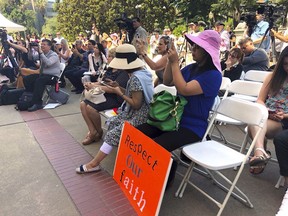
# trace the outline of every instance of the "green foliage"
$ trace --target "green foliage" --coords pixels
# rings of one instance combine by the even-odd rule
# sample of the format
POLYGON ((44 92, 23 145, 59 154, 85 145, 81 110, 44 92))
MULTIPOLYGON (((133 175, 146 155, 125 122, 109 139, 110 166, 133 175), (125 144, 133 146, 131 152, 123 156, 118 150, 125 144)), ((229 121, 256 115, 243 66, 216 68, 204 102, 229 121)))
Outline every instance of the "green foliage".
POLYGON ((84 5, 78 0, 63 0, 62 2, 57 4, 58 14, 59 30, 63 32, 64 36, 70 40, 74 40, 78 33, 88 31, 91 29, 92 23, 95 23, 101 32, 105 32, 108 34, 119 30, 114 21, 116 18, 120 18, 123 13, 126 13, 129 18, 137 16, 142 20, 142 24, 147 31, 151 32, 156 28, 163 29, 166 24, 172 29, 176 26, 174 19, 176 12, 175 8, 171 0, 145 0, 141 1, 127 0, 87 0, 84 5))
MULTIPOLYGON (((16 23, 24 26, 27 28, 27 32, 30 33, 34 32, 38 33, 37 29, 35 27, 36 22, 39 22, 36 18, 36 12, 32 10, 32 8, 31 1, 24 0, 22 1, 0 0, 0 10, 3 15, 8 19, 16 23)), ((46 0, 34 0, 35 4, 36 7, 37 5, 37 9, 41 10, 45 9, 46 4, 46 0)))
POLYGON ((57 17, 52 17, 54 18, 46 18, 45 23, 45 24, 42 28, 42 33, 50 34, 48 33, 50 33, 54 35, 56 34, 58 26, 57 17))
POLYGON ((173 30, 173 34, 178 37, 181 36, 183 31, 187 31, 187 25, 186 25, 182 24, 184 25, 179 25, 173 30))

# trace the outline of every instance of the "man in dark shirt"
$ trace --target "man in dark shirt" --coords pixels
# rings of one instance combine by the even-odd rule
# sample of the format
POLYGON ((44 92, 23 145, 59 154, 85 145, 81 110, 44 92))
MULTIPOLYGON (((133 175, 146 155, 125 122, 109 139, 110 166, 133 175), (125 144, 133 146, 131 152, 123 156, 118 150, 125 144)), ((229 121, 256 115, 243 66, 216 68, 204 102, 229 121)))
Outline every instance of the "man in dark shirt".
POLYGON ((89 54, 94 52, 94 47, 96 44, 97 43, 93 40, 89 40, 88 43, 88 50, 82 54, 77 51, 73 50, 73 56, 75 51, 76 54, 75 55, 79 56, 79 57, 81 60, 81 65, 74 68, 73 68, 65 73, 65 77, 71 82, 71 84, 76 88, 70 91, 77 93, 75 94, 81 94, 84 89, 81 79, 81 78, 83 75, 83 73, 88 71, 89 69, 88 56, 89 54))
POLYGON ((243 69, 245 73, 250 70, 258 70, 267 71, 269 67, 269 59, 267 54, 265 50, 261 48, 255 48, 255 47, 251 38, 247 37, 249 38, 245 38, 239 41, 239 45, 244 54, 245 55, 242 63, 243 67, 243 69))
POLYGON ((66 82, 64 78, 67 74, 71 73, 76 69, 78 70, 80 67, 83 61, 82 60, 83 56, 81 56, 84 52, 85 54, 85 50, 82 49, 83 42, 80 40, 76 40, 75 42, 75 46, 74 44, 72 50, 73 53, 71 57, 69 59, 66 67, 65 68, 63 73, 60 79, 61 83, 60 82, 60 87, 63 88, 66 86, 66 82))

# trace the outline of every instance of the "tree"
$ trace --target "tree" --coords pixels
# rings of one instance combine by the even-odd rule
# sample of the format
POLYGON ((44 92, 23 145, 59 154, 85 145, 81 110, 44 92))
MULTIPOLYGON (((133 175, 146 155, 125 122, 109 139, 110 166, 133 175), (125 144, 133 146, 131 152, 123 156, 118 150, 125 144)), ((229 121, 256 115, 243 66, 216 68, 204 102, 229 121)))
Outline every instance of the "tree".
POLYGON ((80 32, 90 31, 93 22, 97 25, 101 32, 105 32, 107 33, 114 32, 119 30, 114 20, 121 17, 124 12, 130 18, 135 16, 139 16, 143 25, 147 31, 152 32, 155 27, 162 28, 167 25, 169 26, 173 26, 176 11, 173 4, 174 1, 170 0, 145 0, 141 1, 129 0, 87 0, 84 5, 78 0, 64 0, 61 2, 57 3, 59 30, 61 30, 68 39, 74 40, 76 35, 80 32))
POLYGON ((35 24, 39 22, 36 18, 37 13, 39 10, 42 15, 43 16, 45 12, 46 2, 45 0, 34 0, 36 10, 35 11, 33 10, 31 2, 26 0, 0 0, 0 4, 1 12, 6 17, 14 22, 15 22, 24 26, 27 28, 27 32, 32 33, 32 32, 39 33, 37 29, 36 28, 35 24))

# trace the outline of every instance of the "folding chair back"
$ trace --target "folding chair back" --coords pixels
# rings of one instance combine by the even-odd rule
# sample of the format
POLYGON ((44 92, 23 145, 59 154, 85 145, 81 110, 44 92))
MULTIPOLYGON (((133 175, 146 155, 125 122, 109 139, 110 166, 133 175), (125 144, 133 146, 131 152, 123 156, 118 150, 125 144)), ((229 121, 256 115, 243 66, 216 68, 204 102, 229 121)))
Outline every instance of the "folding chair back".
POLYGON ((248 81, 261 82, 263 83, 265 79, 271 72, 269 71, 264 71, 254 70, 251 70, 247 71, 244 77, 244 80, 248 81))
POLYGON ((221 83, 220 90, 227 90, 227 89, 231 83, 231 80, 227 77, 222 77, 222 82, 221 83))
POLYGON ((216 111, 214 113, 210 121, 204 138, 212 127, 217 115, 220 114, 233 118, 250 125, 257 125, 259 128, 253 140, 251 145, 246 154, 241 153, 219 142, 211 140, 207 141, 202 140, 202 142, 194 143, 184 147, 182 153, 192 161, 175 195, 181 198, 185 190, 187 184, 191 185, 204 195, 206 196, 220 208, 217 215, 221 215, 224 208, 231 195, 252 208, 253 206, 249 199, 236 185, 250 154, 253 149, 257 139, 268 117, 268 112, 265 106, 260 104, 228 97, 222 100, 216 111), (207 192, 200 188, 190 181, 190 177, 196 163, 201 166, 209 173, 215 184, 227 192, 227 194, 222 204, 208 194, 207 192), (240 166, 236 175, 233 181, 228 178, 222 173, 219 171, 230 168, 232 169, 236 166, 240 166), (214 177, 214 172, 218 177, 221 177, 230 187, 224 185, 214 177), (235 189, 237 193, 232 192, 235 189))
POLYGON ((172 95, 176 95, 177 93, 176 87, 174 86, 169 86, 162 84, 157 85, 154 89, 154 93, 157 93, 162 91, 165 90, 172 94, 172 95))
POLYGON ((262 83, 255 82, 251 81, 238 80, 234 80, 229 86, 226 92, 225 91, 224 99, 230 93, 238 94, 247 96, 258 97, 260 90, 262 86, 262 83))
POLYGON ((65 63, 60 63, 60 76, 58 77, 61 77, 63 73, 66 66, 65 63))

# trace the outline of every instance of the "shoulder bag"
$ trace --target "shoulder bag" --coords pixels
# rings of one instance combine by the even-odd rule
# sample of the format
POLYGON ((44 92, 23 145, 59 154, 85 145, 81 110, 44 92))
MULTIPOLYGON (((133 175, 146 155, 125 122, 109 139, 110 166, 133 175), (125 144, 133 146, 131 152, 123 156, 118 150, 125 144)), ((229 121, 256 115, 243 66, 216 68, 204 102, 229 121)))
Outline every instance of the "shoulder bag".
POLYGON ((106 97, 104 95, 105 92, 100 88, 102 87, 95 87, 95 88, 88 90, 85 89, 83 92, 83 94, 82 98, 84 97, 85 99, 90 101, 91 102, 95 104, 99 104, 105 102, 106 102, 106 97))
POLYGON ((179 123, 184 110, 184 106, 187 104, 187 100, 184 97, 180 96, 175 96, 170 93, 169 92, 164 90, 160 92, 153 95, 153 98, 151 103, 150 106, 147 123, 158 128, 163 131, 173 131, 178 130, 179 126, 179 123))

